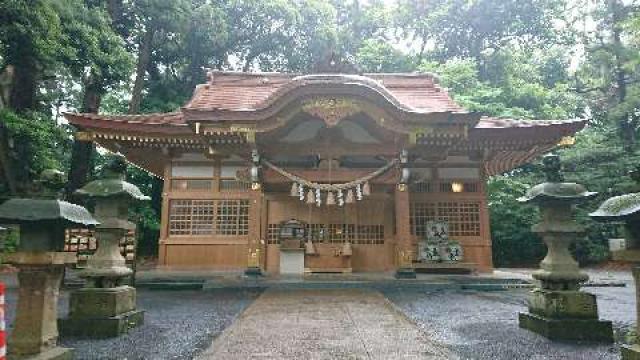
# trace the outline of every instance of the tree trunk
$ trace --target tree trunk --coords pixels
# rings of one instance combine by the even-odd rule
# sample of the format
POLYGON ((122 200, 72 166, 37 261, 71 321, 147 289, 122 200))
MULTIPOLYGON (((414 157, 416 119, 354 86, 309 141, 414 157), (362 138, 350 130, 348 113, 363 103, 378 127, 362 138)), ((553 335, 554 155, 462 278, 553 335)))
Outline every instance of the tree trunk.
POLYGON ((36 104, 37 76, 38 70, 33 66, 28 66, 28 64, 20 64, 14 66, 13 80, 10 91, 9 100, 9 107, 14 111, 18 113, 22 113, 29 110, 35 110, 36 104))
POLYGON ((136 77, 129 106, 128 113, 133 114, 139 113, 142 97, 142 92, 144 85, 144 79, 147 68, 150 61, 152 49, 152 44, 154 33, 153 29, 147 28, 141 39, 139 44, 140 50, 138 56, 138 60, 136 70, 136 77))
MULTIPOLYGON (((71 159, 71 163, 68 182, 65 191, 67 199, 73 202, 79 202, 73 195, 73 192, 83 186, 87 181, 93 168, 92 157, 94 149, 94 144, 90 141, 75 139, 72 150, 71 159)), ((85 80, 82 112, 87 113, 98 113, 102 97, 104 90, 100 84, 96 83, 96 76, 92 75, 85 80)))
POLYGON ((11 159, 9 155, 8 136, 6 128, 4 123, 0 122, 0 163, 2 174, 0 179, 4 178, 4 180, 7 184, 7 186, 11 195, 17 195, 17 188, 15 179, 15 175, 13 172, 13 168, 11 163, 11 159))
MULTIPOLYGON (((614 65, 614 74, 616 89, 617 104, 621 104, 626 100, 627 92, 627 87, 626 80, 627 74, 624 66, 625 60, 622 53, 623 45, 621 38, 621 27, 624 21, 622 12, 623 7, 619 0, 610 0, 608 6, 611 18, 611 24, 614 65)), ((622 114, 618 120, 618 126, 620 131, 624 149, 628 152, 633 152, 636 142, 636 138, 637 122, 636 117, 631 114, 622 114)))

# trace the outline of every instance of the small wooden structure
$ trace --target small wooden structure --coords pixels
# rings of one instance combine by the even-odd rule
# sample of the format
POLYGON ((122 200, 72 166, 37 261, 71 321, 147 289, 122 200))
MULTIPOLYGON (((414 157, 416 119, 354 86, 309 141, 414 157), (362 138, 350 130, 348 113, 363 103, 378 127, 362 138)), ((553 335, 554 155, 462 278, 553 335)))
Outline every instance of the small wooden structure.
POLYGON ((174 113, 131 115, 66 114, 66 118, 79 129, 78 141, 92 141, 109 149, 122 152, 130 162, 164 179, 159 264, 172 268, 201 267, 241 270, 257 260, 264 271, 278 274, 280 250, 278 227, 284 221, 294 219, 304 222, 315 253, 305 255, 305 267, 318 271, 344 270, 347 266, 354 271, 389 271, 415 263, 418 240, 425 237, 427 221, 447 221, 451 239, 462 244, 465 264, 472 263, 476 270, 489 271, 492 267, 491 244, 485 185, 486 178, 514 168, 555 147, 586 125, 584 121, 520 121, 483 117, 459 107, 431 74, 367 74, 361 75, 210 72, 208 82, 197 87, 190 102, 174 113), (343 256, 343 250, 348 248, 352 256, 343 256))

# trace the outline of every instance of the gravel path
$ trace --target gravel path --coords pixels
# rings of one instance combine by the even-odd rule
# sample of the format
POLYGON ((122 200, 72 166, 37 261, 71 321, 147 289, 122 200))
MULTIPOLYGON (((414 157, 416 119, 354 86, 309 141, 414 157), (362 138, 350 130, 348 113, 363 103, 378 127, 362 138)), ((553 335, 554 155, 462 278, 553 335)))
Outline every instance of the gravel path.
MULTIPOLYGON (((226 328, 260 293, 234 290, 198 291, 151 291, 138 289, 138 308, 146 311, 144 325, 131 331, 126 335, 114 339, 96 340, 61 338, 60 345, 75 348, 76 359, 116 359, 120 360, 129 359, 191 359, 201 350, 210 346, 213 338, 226 328)), ((7 312, 9 325, 13 322, 16 298, 15 291, 8 290, 7 295, 7 312)), ((63 291, 59 307, 60 315, 67 313, 68 293, 63 291)))
POLYGON ((459 292, 443 291, 395 290, 386 291, 384 295, 413 320, 437 342, 448 347, 462 359, 494 359, 498 360, 531 359, 619 359, 619 343, 635 322, 635 310, 634 287, 628 286, 623 288, 588 288, 587 291, 594 293, 598 296, 598 304, 601 318, 613 321, 618 343, 614 345, 576 344, 552 342, 543 337, 519 328, 517 318, 518 311, 526 311, 527 290, 516 290, 493 292, 479 292, 471 291, 459 292))

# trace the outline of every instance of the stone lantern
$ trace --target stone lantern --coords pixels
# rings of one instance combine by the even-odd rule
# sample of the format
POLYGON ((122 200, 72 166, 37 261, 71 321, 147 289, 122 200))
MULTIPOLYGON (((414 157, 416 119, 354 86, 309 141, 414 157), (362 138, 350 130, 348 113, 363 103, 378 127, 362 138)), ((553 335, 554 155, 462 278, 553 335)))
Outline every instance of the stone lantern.
POLYGON ((76 191, 77 195, 88 197, 95 202, 94 216, 100 221, 100 225, 96 227, 95 234, 98 244, 98 250, 88 259, 86 268, 79 275, 87 279, 86 287, 71 293, 69 318, 62 321, 62 331, 67 334, 98 338, 113 337, 126 332, 131 328, 142 324, 144 313, 136 309, 136 289, 123 284, 123 279, 132 274, 132 270, 126 266, 125 259, 120 253, 119 242, 135 225, 128 221, 128 207, 133 200, 149 200, 135 185, 125 181, 126 163, 123 156, 117 154, 105 167, 101 179, 93 181, 76 191))
POLYGON ((19 286, 17 307, 14 328, 8 343, 9 356, 20 358, 55 359, 72 359, 72 350, 56 346, 58 336, 57 317, 57 306, 60 284, 62 280, 65 266, 76 261, 75 254, 62 251, 64 246, 65 229, 69 227, 87 227, 99 224, 85 208, 57 199, 57 192, 64 186, 64 177, 62 173, 52 170, 46 170, 42 173, 40 184, 43 188, 38 199, 11 199, 0 205, 0 223, 20 225, 20 239, 17 252, 7 256, 7 262, 13 264, 19 269, 18 278, 19 286))
POLYGON ((589 192, 580 184, 564 182, 559 158, 555 155, 548 155, 543 160, 546 177, 546 182, 533 187, 518 201, 537 205, 541 212, 541 222, 532 227, 532 231, 540 235, 547 246, 548 251, 538 270, 532 276, 540 282, 540 286, 531 292, 528 313, 519 313, 519 326, 554 340, 575 340, 613 342, 612 322, 599 320, 595 295, 580 291, 580 283, 587 281, 589 277, 580 271, 577 262, 573 259, 569 249, 570 244, 584 234, 584 229, 573 218, 573 205, 596 196, 595 192, 589 192))
MULTIPOLYGON (((627 241, 634 244, 639 244, 640 216, 640 193, 632 193, 613 197, 603 202, 598 209, 590 214, 590 217, 597 221, 606 222, 619 222, 623 223, 626 231, 627 241)), ((640 266, 636 265, 633 269, 633 275, 636 286, 636 310, 637 322, 636 326, 640 325, 640 290, 637 285, 640 284, 640 266)), ((622 358, 626 360, 636 359, 640 359, 640 345, 636 344, 635 345, 622 347, 622 358)), ((640 168, 630 172, 631 176, 636 182, 640 182, 640 168)))

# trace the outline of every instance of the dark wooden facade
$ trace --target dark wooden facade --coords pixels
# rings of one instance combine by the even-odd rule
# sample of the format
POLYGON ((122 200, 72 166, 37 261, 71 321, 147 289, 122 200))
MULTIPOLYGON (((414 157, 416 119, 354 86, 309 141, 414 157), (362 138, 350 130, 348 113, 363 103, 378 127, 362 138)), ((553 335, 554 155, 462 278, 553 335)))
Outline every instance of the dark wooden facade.
POLYGON ((268 272, 278 273, 280 252, 277 232, 279 223, 294 218, 307 223, 317 254, 305 256, 305 266, 311 271, 390 271, 414 261, 417 241, 425 236, 425 221, 443 220, 449 223, 451 237, 463 245, 466 261, 482 271, 491 271, 491 244, 485 184, 487 177, 512 169, 555 147, 584 126, 584 121, 518 121, 483 117, 460 108, 438 84, 435 76, 426 74, 308 75, 214 72, 207 83, 197 87, 190 102, 176 113, 133 116, 115 116, 88 114, 66 114, 69 121, 80 129, 78 140, 93 141, 109 149, 121 151, 133 163, 164 179, 160 252, 160 265, 177 268, 209 268, 235 270, 257 265, 268 272), (309 204, 290 194, 291 180, 262 163, 259 169, 259 177, 251 176, 252 154, 256 154, 292 174, 306 180, 322 184, 339 184, 359 179, 385 164, 398 160, 404 152, 408 155, 406 163, 396 164, 370 181, 371 194, 359 201, 342 206, 309 204), (352 244, 352 256, 343 256, 344 242, 352 244))

